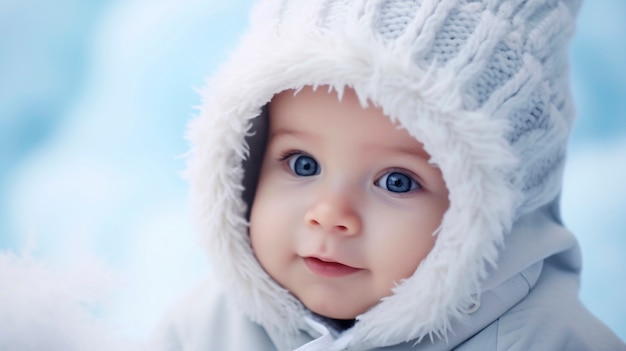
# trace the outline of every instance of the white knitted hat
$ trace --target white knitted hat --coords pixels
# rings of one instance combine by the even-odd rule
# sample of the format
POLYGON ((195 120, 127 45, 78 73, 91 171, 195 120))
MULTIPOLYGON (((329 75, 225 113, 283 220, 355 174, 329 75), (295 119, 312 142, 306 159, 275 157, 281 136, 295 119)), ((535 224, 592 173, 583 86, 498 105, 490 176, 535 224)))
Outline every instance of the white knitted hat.
POLYGON ((355 338, 377 338, 372 344, 398 342, 447 332, 452 320, 464 318, 465 308, 475 302, 489 265, 495 265, 502 241, 518 217, 558 198, 566 144, 574 113, 568 86, 567 47, 580 1, 536 0, 269 0, 260 2, 251 16, 251 27, 226 64, 209 80, 201 115, 190 124, 191 150, 188 173, 200 230, 216 270, 239 307, 254 320, 273 332, 295 333, 308 311, 299 301, 269 278, 254 258, 247 233, 247 211, 252 194, 243 195, 244 172, 252 192, 263 142, 249 150, 249 144, 260 140, 246 137, 253 131, 262 136, 262 109, 273 96, 282 90, 329 84, 341 94, 345 87, 352 87, 364 105, 369 99, 422 143, 442 172, 450 193, 450 207, 443 219, 434 248, 413 275, 394 289, 394 294, 360 316, 353 330, 355 338), (391 322, 405 328, 385 328, 391 322))

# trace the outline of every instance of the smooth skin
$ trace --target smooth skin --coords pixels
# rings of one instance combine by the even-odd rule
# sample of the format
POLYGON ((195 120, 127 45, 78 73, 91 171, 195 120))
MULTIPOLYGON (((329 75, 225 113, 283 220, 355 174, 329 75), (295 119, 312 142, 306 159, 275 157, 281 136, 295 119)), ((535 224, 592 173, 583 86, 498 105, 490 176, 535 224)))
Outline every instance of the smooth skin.
POLYGON ((259 262, 272 278, 298 298, 308 308, 317 314, 336 319, 353 319, 379 302, 381 298, 391 295, 394 286, 412 275, 434 245, 436 231, 449 204, 448 191, 439 169, 429 162, 429 156, 418 141, 396 125, 378 108, 372 105, 362 109, 354 90, 347 88, 341 101, 335 92, 323 86, 315 90, 307 86, 295 95, 293 90, 284 91, 273 98, 269 107, 270 128, 267 148, 250 217, 250 233, 253 250, 259 262))

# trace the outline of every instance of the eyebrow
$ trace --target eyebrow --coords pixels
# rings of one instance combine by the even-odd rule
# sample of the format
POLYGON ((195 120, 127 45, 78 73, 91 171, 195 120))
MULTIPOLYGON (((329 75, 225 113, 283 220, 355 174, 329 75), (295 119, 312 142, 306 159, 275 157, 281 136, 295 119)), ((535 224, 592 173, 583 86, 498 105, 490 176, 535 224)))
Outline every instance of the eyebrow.
MULTIPOLYGON (((429 161, 431 157, 422 147, 393 146, 386 146, 373 143, 365 146, 364 150, 377 149, 383 149, 390 152, 397 153, 405 154, 423 159, 429 161)), ((269 136, 270 139, 283 136, 303 137, 307 138, 312 136, 311 135, 303 131, 286 128, 279 128, 271 132, 269 136)))
POLYGON ((366 149, 383 149, 390 152, 395 153, 408 154, 406 155, 417 157, 429 161, 431 157, 423 148, 419 147, 395 146, 384 146, 376 144, 371 144, 366 147, 366 149))
POLYGON ((272 138, 286 135, 300 137, 307 136, 311 135, 305 132, 297 130, 285 128, 278 128, 270 133, 269 138, 272 138))

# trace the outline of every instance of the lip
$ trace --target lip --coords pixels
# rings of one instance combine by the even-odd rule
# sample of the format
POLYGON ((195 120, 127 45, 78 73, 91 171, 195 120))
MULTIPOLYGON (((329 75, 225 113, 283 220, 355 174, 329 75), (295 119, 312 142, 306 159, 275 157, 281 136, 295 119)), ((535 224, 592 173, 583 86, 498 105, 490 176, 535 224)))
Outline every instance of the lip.
POLYGON ((303 260, 308 269, 313 273, 319 276, 326 277, 334 277, 332 278, 348 276, 355 273, 362 270, 361 269, 342 264, 342 263, 332 261, 328 261, 315 257, 304 257, 303 260))

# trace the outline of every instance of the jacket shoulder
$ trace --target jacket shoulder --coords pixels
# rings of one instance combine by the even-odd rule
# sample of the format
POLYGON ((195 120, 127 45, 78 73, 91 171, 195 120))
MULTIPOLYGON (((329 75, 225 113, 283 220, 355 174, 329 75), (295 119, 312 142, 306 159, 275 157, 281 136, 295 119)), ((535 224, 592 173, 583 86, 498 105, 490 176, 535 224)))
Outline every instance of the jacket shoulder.
POLYGON ((554 350, 583 351, 600 350, 611 351, 626 350, 626 345, 619 338, 588 312, 578 313, 578 317, 572 318, 572 316, 559 310, 539 307, 532 308, 513 309, 460 345, 455 350, 460 351, 483 350, 516 351, 539 350, 554 350))
POLYGON ((597 350, 615 351, 620 350, 626 351, 626 345, 605 325, 592 314, 588 310, 581 302, 576 295, 566 295, 551 294, 546 290, 542 292, 536 291, 532 292, 529 297, 500 317, 495 323, 497 327, 497 350, 570 350, 574 351, 597 350), (540 299, 538 294, 547 294, 540 299))
POLYGON ((482 330, 461 344, 456 350, 504 350, 508 351, 545 350, 602 350, 611 351, 622 350, 626 351, 626 345, 605 325, 592 314, 582 303, 577 295, 577 286, 573 280, 563 276, 546 274, 526 297, 482 330))
POLYGON ((626 345, 605 325, 599 320, 583 305, 578 296, 578 279, 576 275, 560 272, 554 264, 546 264, 542 276, 526 298, 498 319, 498 350, 626 350, 626 345))
POLYGON ((515 309, 501 317, 498 321, 498 350, 571 350, 575 351, 594 350, 626 350, 626 347, 613 332, 588 311, 580 302, 576 301, 567 308, 554 308, 547 306, 537 306, 526 308, 515 309))

